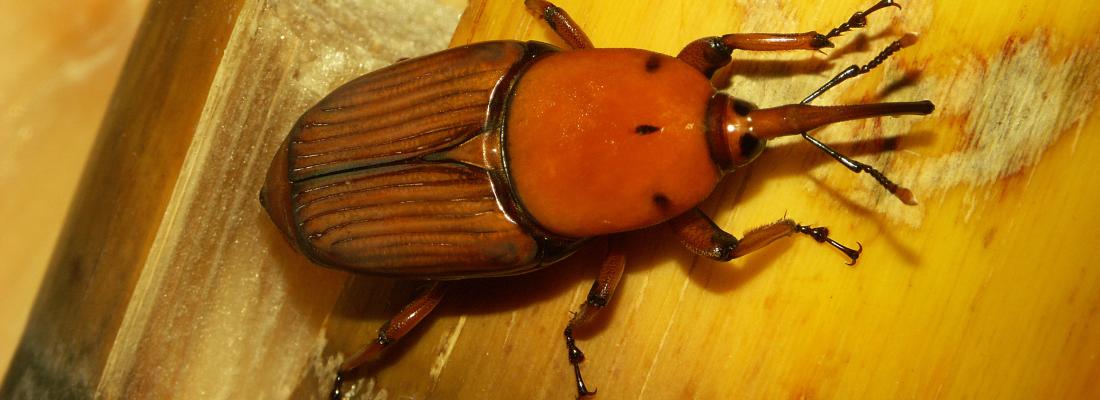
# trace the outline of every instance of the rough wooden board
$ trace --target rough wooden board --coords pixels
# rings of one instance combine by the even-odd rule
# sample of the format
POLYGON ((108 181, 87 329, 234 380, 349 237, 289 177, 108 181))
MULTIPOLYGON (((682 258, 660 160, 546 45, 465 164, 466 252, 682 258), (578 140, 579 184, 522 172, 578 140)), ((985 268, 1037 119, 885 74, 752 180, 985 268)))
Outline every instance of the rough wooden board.
POLYGON ((61 250, 55 253, 19 346, 0 392, 0 396, 35 398, 76 397, 94 392, 120 321, 138 270, 129 267, 143 259, 156 231, 156 223, 171 192, 172 178, 154 172, 178 168, 216 64, 206 61, 217 58, 236 11, 233 2, 197 2, 188 4, 174 3, 149 9, 123 71, 128 78, 120 80, 94 148, 71 212, 58 242, 61 250), (218 19, 203 19, 200 15, 218 15, 218 19))
POLYGON ((347 275, 311 265, 290 249, 255 200, 272 155, 298 115, 332 89, 354 77, 407 56, 442 49, 461 10, 430 1, 407 1, 398 8, 386 2, 343 2, 320 4, 286 1, 246 2, 176 186, 176 191, 135 292, 140 296, 128 309, 116 351, 99 392, 108 396, 162 398, 168 396, 191 398, 287 397, 308 376, 306 368, 324 343, 319 333, 347 275), (183 365, 170 366, 172 359, 187 360, 183 365))
MULTIPOLYGON (((1094 67, 1098 46, 1095 2, 908 1, 904 10, 876 13, 866 31, 846 35, 829 54, 738 55, 730 92, 765 106, 797 101, 842 67, 866 61, 903 31, 917 31, 923 38, 879 70, 834 90, 818 104, 932 98, 940 107, 933 116, 844 124, 819 131, 815 135, 913 187, 922 205, 907 208, 886 195, 865 176, 855 176, 798 140, 781 140, 751 167, 730 176, 703 207, 734 234, 787 215, 804 222, 829 226, 839 240, 861 241, 867 249, 855 270, 844 267, 841 256, 806 239, 793 239, 727 265, 688 257, 667 231, 657 228, 625 236, 630 247, 628 272, 606 316, 581 338, 586 376, 605 398, 1091 398, 1100 397, 1100 328, 1094 323, 1100 298, 1100 273, 1095 268, 1100 182, 1089 166, 1100 150, 1100 116, 1095 113, 1100 74, 1094 67)), ((548 269, 522 277, 459 283, 431 319, 363 375, 356 394, 364 398, 572 398, 571 372, 560 336, 570 309, 584 298, 601 256, 596 248, 548 269)), ((591 2, 563 0, 556 3, 569 11, 598 46, 646 48, 674 54, 690 39, 732 31, 826 31, 870 1, 797 2, 745 1, 591 2)), ((378 325, 408 297, 385 297, 390 284, 362 277, 346 289, 329 330, 332 350, 350 352, 370 339, 378 325)), ((473 2, 459 28, 455 43, 504 38, 556 41, 517 1, 473 2)))
POLYGON ((31 309, 96 134, 146 4, 145 0, 82 0, 63 2, 0 2, 0 42, 10 54, 17 55, 0 64, 0 132, 0 187, 11 188, 0 199, 0 218, 11 228, 0 234, 0 290, 3 295, 0 308, 0 376, 5 375, 31 309))
POLYGON ((184 166, 173 205, 179 207, 162 228, 163 244, 150 260, 141 292, 159 295, 171 290, 170 299, 193 300, 194 311, 153 304, 131 309, 125 327, 140 333, 123 344, 135 349, 121 353, 116 373, 106 387, 125 388, 127 397, 135 393, 153 398, 169 394, 185 397, 285 397, 307 376, 304 368, 322 344, 318 333, 346 275, 308 265, 299 255, 291 253, 254 200, 271 155, 298 114, 326 93, 356 75, 384 66, 399 58, 442 48, 460 9, 439 6, 435 1, 418 1, 395 7, 384 2, 353 2, 319 5, 278 2, 249 4, 226 54, 227 66, 216 81, 224 85, 211 96, 217 103, 209 104, 188 161, 184 166), (210 354, 199 358, 188 357, 188 365, 178 370, 190 386, 156 384, 162 375, 143 373, 164 363, 164 356, 146 357, 142 349, 163 346, 206 349, 210 354), (186 326, 196 315, 203 316, 203 325, 180 332, 179 337, 159 333, 165 324, 186 326), (151 381, 153 388, 133 390, 134 378, 151 381), (213 252, 204 243, 227 243, 232 238, 232 244, 213 252), (241 192, 220 190, 230 176, 232 187, 246 188, 241 192), (209 238, 201 243, 187 240, 197 234, 209 238), (273 252, 256 253, 269 245, 273 252), (225 204, 220 213, 212 204, 225 204), (221 279, 210 281, 210 274, 220 275, 221 279), (213 368, 222 372, 212 375, 206 372, 213 368))
POLYGON ((154 4, 143 26, 81 192, 88 200, 76 208, 0 397, 33 398, 81 397, 132 398, 288 397, 322 339, 318 332, 345 275, 308 265, 289 250, 260 209, 256 196, 272 152, 299 113, 344 80, 411 54, 443 49, 461 10, 451 0, 406 2, 360 1, 327 2, 270 1, 154 4))

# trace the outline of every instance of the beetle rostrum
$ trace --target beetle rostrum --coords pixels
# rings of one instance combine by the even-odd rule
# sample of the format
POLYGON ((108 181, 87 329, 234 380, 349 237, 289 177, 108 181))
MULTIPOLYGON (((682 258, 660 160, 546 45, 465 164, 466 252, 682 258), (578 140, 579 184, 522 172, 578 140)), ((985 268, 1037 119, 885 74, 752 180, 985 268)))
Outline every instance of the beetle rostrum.
MULTIPOLYGON (((740 257, 784 237, 800 233, 839 249, 853 264, 861 252, 830 239, 828 229, 803 225, 786 218, 752 230, 738 238, 722 230, 696 206, 712 192, 722 176, 755 160, 770 139, 798 134, 855 172, 867 172, 904 203, 914 204, 911 192, 871 167, 840 154, 807 133, 813 129, 836 122, 884 116, 930 114, 935 107, 928 101, 819 106, 808 104, 826 90, 874 68, 916 38, 908 35, 889 46, 865 66, 850 66, 800 103, 761 109, 716 90, 710 80, 712 73, 730 62, 733 50, 753 51, 818 50, 834 46, 830 40, 851 29, 866 26, 868 14, 898 4, 882 0, 824 35, 816 32, 785 34, 726 34, 688 43, 675 57, 638 49, 597 49, 565 11, 543 0, 526 0, 525 5, 556 32, 566 48, 538 42, 496 41, 473 44, 399 62, 345 83, 303 114, 275 154, 259 200, 291 245, 315 263, 348 271, 427 280, 425 289, 379 330, 378 338, 344 362, 337 375, 333 398, 340 398, 344 377, 415 327, 441 301, 448 280, 525 274, 568 256, 589 239, 666 224, 694 254, 724 261, 740 257)), ((608 254, 586 300, 563 329, 579 396, 595 393, 583 381, 579 365, 585 358, 572 336, 609 302, 625 265, 625 256, 615 240, 609 240, 608 254)))

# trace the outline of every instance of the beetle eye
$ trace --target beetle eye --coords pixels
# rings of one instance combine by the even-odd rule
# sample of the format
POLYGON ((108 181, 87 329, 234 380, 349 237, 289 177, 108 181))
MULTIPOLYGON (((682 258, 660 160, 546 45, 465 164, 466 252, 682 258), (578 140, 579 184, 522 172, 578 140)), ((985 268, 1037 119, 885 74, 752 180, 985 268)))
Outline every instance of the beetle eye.
POLYGON ((738 140, 740 152, 738 159, 738 166, 742 166, 749 163, 761 154, 765 146, 765 141, 750 133, 743 133, 738 140))
POLYGON ((743 117, 748 115, 748 113, 759 108, 756 105, 750 102, 741 99, 735 98, 731 98, 730 106, 736 114, 743 117))

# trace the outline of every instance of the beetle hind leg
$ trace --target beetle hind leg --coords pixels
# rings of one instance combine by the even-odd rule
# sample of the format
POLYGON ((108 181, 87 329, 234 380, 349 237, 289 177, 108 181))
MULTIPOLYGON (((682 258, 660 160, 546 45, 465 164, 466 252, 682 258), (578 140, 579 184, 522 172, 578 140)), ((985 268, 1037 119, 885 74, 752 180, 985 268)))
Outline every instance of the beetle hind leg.
POLYGON ((442 298, 445 292, 443 283, 434 281, 424 290, 399 311, 395 316, 381 326, 376 339, 341 365, 336 375, 330 397, 334 400, 340 400, 343 396, 343 380, 352 371, 375 358, 383 350, 394 342, 400 339, 416 326, 432 311, 442 298))
POLYGON ((579 365, 585 358, 584 354, 576 344, 573 334, 574 330, 588 324, 609 302, 621 278, 625 265, 625 254, 620 246, 609 238, 608 243, 608 253, 603 262, 598 277, 593 283, 585 302, 580 305, 579 310, 574 313, 563 333, 567 347, 569 360, 574 370, 578 394, 581 397, 595 394, 597 390, 589 390, 583 379, 579 365))

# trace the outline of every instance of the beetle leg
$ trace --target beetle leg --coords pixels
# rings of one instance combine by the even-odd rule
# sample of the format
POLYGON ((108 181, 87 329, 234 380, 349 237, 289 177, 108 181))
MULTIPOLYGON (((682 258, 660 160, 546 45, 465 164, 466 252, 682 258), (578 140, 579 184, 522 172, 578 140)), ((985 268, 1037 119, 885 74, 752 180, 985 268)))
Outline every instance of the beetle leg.
POLYGON ((405 306, 393 317, 379 328, 376 340, 368 345, 357 354, 343 363, 338 370, 331 395, 332 400, 338 400, 342 398, 342 384, 344 376, 360 366, 376 357, 384 348, 400 339, 415 327, 432 311, 442 298, 445 292, 443 283, 434 280, 423 292, 418 295, 405 306))
POLYGON ((834 45, 823 34, 812 32, 786 34, 749 33, 741 34, 732 34, 698 39, 690 43, 681 50, 676 57, 695 68, 709 78, 720 68, 730 63, 732 59, 731 55, 733 50, 761 51, 810 50, 818 50, 822 48, 830 48, 834 45))
POLYGON ((525 4, 528 9, 546 21, 550 28, 554 30, 557 35, 573 49, 589 49, 594 47, 591 41, 566 11, 545 0, 525 0, 525 4))
POLYGON ((599 311, 607 305, 619 282, 625 266, 625 251, 609 238, 608 243, 608 253, 603 263, 597 278, 593 283, 585 302, 580 305, 579 310, 574 313, 563 333, 567 347, 569 360, 573 367, 579 396, 584 396, 595 394, 597 390, 589 390, 584 382, 580 371, 579 364, 585 357, 582 351, 576 346, 573 331, 589 323, 599 311))
POLYGON ((878 10, 891 6, 901 7, 891 0, 881 0, 866 10, 857 12, 844 23, 823 35, 815 31, 800 33, 777 34, 765 33, 736 33, 699 39, 690 43, 681 50, 677 57, 695 68, 710 78, 716 70, 728 64, 732 60, 731 55, 733 50, 759 51, 815 50, 834 47, 830 40, 854 28, 862 28, 867 24, 866 16, 878 10))
POLYGON ((681 243, 694 254, 721 261, 727 261, 733 258, 733 251, 738 248, 739 242, 737 238, 718 227, 707 215, 698 208, 694 208, 668 221, 668 223, 680 238, 681 243))
POLYGON ((770 224, 750 230, 740 240, 720 228, 699 209, 695 208, 668 221, 669 224, 679 237, 684 246, 695 254, 719 261, 728 261, 756 251, 777 240, 795 233, 802 233, 812 237, 818 242, 827 243, 841 251, 851 260, 849 265, 853 265, 862 251, 862 244, 856 250, 842 245, 830 238, 828 229, 824 227, 813 227, 798 224, 792 220, 785 218, 770 224))

